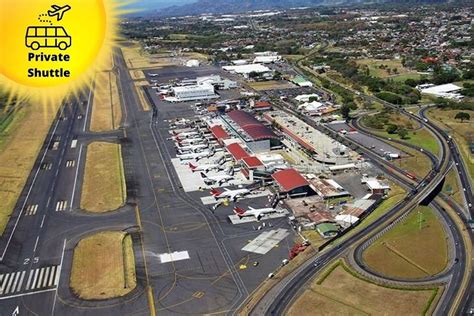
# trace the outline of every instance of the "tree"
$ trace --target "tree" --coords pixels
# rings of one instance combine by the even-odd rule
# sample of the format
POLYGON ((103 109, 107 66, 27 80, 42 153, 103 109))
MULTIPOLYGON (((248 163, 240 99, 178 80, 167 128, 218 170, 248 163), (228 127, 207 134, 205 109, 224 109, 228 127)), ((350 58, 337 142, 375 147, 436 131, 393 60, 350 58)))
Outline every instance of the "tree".
POLYGON ((386 129, 387 133, 391 134, 395 134, 396 133, 398 128, 397 126, 393 124, 388 124, 390 125, 387 125, 386 129))
POLYGON ((406 138, 408 135, 408 131, 404 128, 399 128, 397 131, 397 133, 400 137, 402 139, 406 139, 406 138))
POLYGON ((455 119, 460 119, 462 124, 464 120, 468 120, 469 122, 470 118, 470 114, 465 112, 459 112, 455 115, 455 119))
POLYGON ((341 115, 342 115, 344 119, 348 120, 350 117, 350 110, 349 106, 345 105, 343 105, 340 110, 341 111, 341 115))

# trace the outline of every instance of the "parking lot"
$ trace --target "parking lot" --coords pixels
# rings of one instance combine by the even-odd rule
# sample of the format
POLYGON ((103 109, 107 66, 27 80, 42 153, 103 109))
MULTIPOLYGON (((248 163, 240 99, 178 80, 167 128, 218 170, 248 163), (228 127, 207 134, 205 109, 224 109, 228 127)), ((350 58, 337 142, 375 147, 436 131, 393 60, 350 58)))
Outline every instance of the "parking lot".
POLYGON ((345 137, 346 137, 354 141, 377 154, 382 157, 385 157, 385 153, 397 154, 401 157, 407 157, 408 154, 376 138, 360 133, 356 131, 352 131, 352 129, 349 125, 344 122, 336 122, 327 124, 327 126, 333 130, 338 132, 345 131, 345 137))

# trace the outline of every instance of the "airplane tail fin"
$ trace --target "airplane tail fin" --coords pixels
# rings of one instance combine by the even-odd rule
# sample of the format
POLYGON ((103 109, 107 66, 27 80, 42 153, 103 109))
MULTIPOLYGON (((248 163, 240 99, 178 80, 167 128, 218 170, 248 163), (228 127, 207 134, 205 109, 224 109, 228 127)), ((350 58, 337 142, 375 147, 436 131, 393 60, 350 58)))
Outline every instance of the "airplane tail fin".
POLYGON ((210 194, 214 196, 215 197, 221 193, 221 192, 214 188, 211 188, 210 194))
POLYGON ((197 167, 198 166, 193 165, 190 161, 190 163, 188 163, 189 168, 192 170, 193 173, 197 167))
POLYGON ((240 218, 242 218, 244 213, 246 212, 242 209, 238 207, 234 207, 233 212, 240 218))

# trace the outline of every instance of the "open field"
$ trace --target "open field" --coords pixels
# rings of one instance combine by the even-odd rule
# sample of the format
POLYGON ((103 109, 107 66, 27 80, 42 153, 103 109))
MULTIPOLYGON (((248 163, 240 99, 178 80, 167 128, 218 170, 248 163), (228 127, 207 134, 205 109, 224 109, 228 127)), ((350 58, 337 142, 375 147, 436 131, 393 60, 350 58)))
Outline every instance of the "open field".
POLYGON ((288 82, 283 80, 279 81, 271 80, 272 81, 252 82, 247 84, 253 89, 259 91, 269 90, 284 89, 288 89, 293 87, 295 86, 288 82))
POLYGON ((102 71, 110 71, 112 70, 114 65, 113 60, 113 53, 111 53, 110 56, 110 58, 106 58, 104 62, 100 67, 102 71))
POLYGON ((70 285, 72 290, 79 298, 87 300, 105 299, 124 296, 136 287, 135 261, 134 257, 131 237, 123 232, 106 231, 95 234, 85 238, 80 241, 74 251, 70 281, 70 285))
POLYGON ((13 112, 3 113, 0 114, 0 151, 8 144, 15 132, 22 122, 23 120, 30 110, 22 106, 18 106, 13 112))
POLYGON ((418 178, 422 178, 426 176, 432 169, 431 160, 423 153, 401 144, 393 142, 390 142, 390 145, 399 149, 405 152, 411 156, 407 157, 403 157, 393 162, 402 169, 406 170, 406 171, 414 173, 418 178))
POLYGON ((365 251, 363 256, 367 266, 381 274, 392 277, 398 277, 410 279, 421 278, 437 274, 443 271, 447 265, 448 255, 448 247, 446 241, 446 235, 441 223, 434 213, 429 207, 420 206, 412 212, 407 218, 377 240, 365 251))
POLYGON ((388 60, 366 59, 361 59, 356 61, 359 65, 368 67, 370 75, 375 77, 384 78, 388 78, 392 76, 395 78, 401 75, 418 75, 417 73, 406 68, 402 66, 401 60, 388 60), (380 66, 387 66, 387 68, 380 68, 380 66), (388 68, 392 70, 392 73, 387 70, 388 68), (397 72, 393 72, 393 69, 397 69, 397 72))
POLYGON ((302 231, 302 235, 311 243, 312 247, 317 248, 326 242, 328 240, 326 240, 314 229, 312 230, 310 230, 302 231))
POLYGON ((81 198, 81 208, 87 211, 99 213, 115 210, 124 204, 126 192, 122 158, 121 157, 121 146, 117 144, 101 142, 95 142, 87 145, 87 153, 84 177, 81 198))
POLYGON ((370 283, 358 277, 342 263, 338 265, 328 268, 319 279, 315 279, 311 284, 293 304, 288 311, 288 315, 294 316, 305 315, 422 315, 431 307, 433 298, 439 293, 436 289, 410 290, 398 289, 389 288, 370 283))
POLYGON ((474 141, 474 111, 463 110, 462 112, 466 112, 470 114, 471 118, 471 121, 466 121, 462 124, 460 120, 455 120, 454 116, 461 111, 455 110, 430 109, 427 113, 428 116, 438 122, 441 127, 450 133, 459 147, 460 152, 467 167, 471 178, 474 178, 474 155, 470 153, 469 142, 474 141))
POLYGON ((142 70, 136 69, 134 70, 130 70, 130 75, 133 80, 141 80, 146 79, 145 75, 142 70))
POLYGON ((381 136, 394 139, 400 140, 409 144, 417 146, 422 148, 433 153, 433 154, 438 155, 440 151, 439 145, 436 139, 428 130, 424 129, 421 129, 413 131, 408 131, 408 135, 405 139, 401 139, 398 134, 390 134, 385 131, 378 130, 376 133, 381 136))
POLYGON ((59 101, 50 107, 42 106, 39 102, 34 105, 26 105, 16 113, 12 120, 0 135, 0 199, 1 203, 0 214, 0 234, 2 234, 7 224, 19 196, 24 186, 54 118, 58 109, 59 101))
POLYGON ((154 68, 158 68, 175 65, 172 60, 169 53, 160 53, 152 55, 148 53, 143 51, 139 43, 135 42, 128 42, 122 45, 121 49, 128 68, 131 70, 144 69, 154 68))
POLYGON ((392 80, 396 82, 404 82, 408 79, 418 80, 422 78, 422 75, 414 72, 415 73, 409 73, 398 75, 388 77, 392 80))
POLYGON ((112 72, 99 72, 96 76, 95 82, 94 95, 91 118, 90 130, 94 132, 103 132, 117 129, 119 127, 122 117, 121 103, 119 98, 116 75, 112 72))
POLYGON ((151 110, 151 107, 145 95, 145 93, 142 88, 144 86, 148 85, 148 82, 143 80, 141 81, 136 81, 134 84, 136 91, 136 93, 139 99, 140 103, 141 106, 144 111, 148 111, 151 110))
POLYGON ((443 192, 447 194, 453 198, 459 205, 463 205, 464 201, 463 196, 463 192, 460 185, 456 171, 456 169, 451 169, 447 175, 445 179, 445 183, 443 187, 443 192))

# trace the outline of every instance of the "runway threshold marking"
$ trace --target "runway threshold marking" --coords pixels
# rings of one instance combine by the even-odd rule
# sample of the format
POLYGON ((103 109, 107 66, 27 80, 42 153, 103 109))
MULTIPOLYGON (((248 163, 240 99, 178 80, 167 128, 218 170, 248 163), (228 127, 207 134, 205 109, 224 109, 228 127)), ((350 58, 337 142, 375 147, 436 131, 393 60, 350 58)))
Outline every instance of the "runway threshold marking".
POLYGON ((28 293, 35 290, 47 289, 56 286, 58 282, 54 282, 58 272, 58 266, 54 265, 53 266, 49 266, 33 269, 29 271, 25 270, 21 271, 17 271, 0 275, 0 299, 6 299, 2 295, 12 294, 24 292, 28 293), (27 281, 24 284, 25 277, 27 281), (26 277, 28 272, 28 277, 26 277))
POLYGON ((67 201, 61 200, 57 202, 56 207, 56 212, 63 211, 65 211, 67 207, 68 203, 67 201))
POLYGON ((67 160, 66 163, 66 168, 73 168, 75 165, 75 160, 67 160))
POLYGON ((27 205, 25 216, 31 216, 35 215, 38 209, 38 204, 27 205))
POLYGON ((199 299, 203 297, 205 294, 205 293, 201 291, 197 291, 193 293, 192 297, 199 299))

